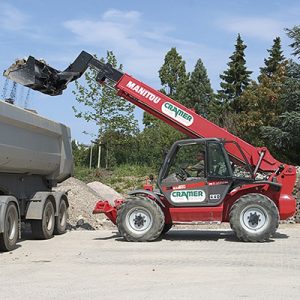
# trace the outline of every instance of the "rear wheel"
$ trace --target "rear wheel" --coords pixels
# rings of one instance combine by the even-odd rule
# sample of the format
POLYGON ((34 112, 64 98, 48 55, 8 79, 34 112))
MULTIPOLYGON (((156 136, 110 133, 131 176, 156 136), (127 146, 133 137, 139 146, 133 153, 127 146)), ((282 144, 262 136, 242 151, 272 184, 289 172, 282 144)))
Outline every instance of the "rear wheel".
POLYGON ((55 216, 53 204, 50 199, 47 199, 45 203, 42 215, 42 220, 32 220, 31 223, 32 232, 35 238, 38 239, 48 239, 52 237, 53 236, 55 220, 55 216))
POLYGON ((67 220, 68 217, 67 212, 67 205, 65 200, 63 199, 61 199, 58 209, 58 215, 59 216, 55 217, 55 221, 54 234, 59 235, 63 234, 66 232, 67 220))
POLYGON ((278 227, 279 223, 279 215, 278 210, 275 204, 267 197, 261 194, 251 193, 252 194, 245 195, 239 198, 234 204, 231 209, 230 214, 230 224, 232 229, 240 240, 247 242, 263 242, 268 240, 276 231, 278 227))
POLYGON ((121 235, 128 241, 139 242, 152 241, 158 238, 161 233, 163 229, 164 223, 164 215, 161 209, 157 203, 152 200, 145 197, 139 196, 129 198, 118 208, 117 217, 117 223, 118 229, 121 235))
POLYGON ((4 232, 0 234, 0 250, 3 251, 10 251, 16 248, 16 244, 18 237, 18 211, 16 205, 13 203, 9 203, 6 210, 4 224, 4 232))

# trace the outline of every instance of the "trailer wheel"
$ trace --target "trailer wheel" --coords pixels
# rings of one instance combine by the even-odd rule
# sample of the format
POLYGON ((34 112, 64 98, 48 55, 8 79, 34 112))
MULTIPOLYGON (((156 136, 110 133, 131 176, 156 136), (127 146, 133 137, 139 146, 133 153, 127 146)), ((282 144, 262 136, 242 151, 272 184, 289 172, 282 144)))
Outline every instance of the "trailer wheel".
POLYGON ((55 221, 54 234, 56 235, 60 235, 65 233, 66 231, 67 221, 68 217, 67 212, 67 205, 65 200, 63 199, 61 199, 58 209, 58 215, 59 216, 55 217, 55 221))
POLYGON ((117 220, 116 220, 119 232, 127 241, 135 242, 139 242, 152 241, 158 238, 161 233, 163 229, 164 223, 164 215, 159 205, 154 201, 145 197, 139 196, 135 196, 129 198, 123 203, 119 206, 117 213, 117 220))
POLYGON ((266 196, 260 194, 253 193, 242 196, 238 199, 234 204, 231 209, 230 214, 230 224, 232 229, 240 240, 247 242, 263 242, 269 240, 271 236, 275 234, 279 224, 279 215, 278 210, 276 206, 273 201, 266 196))
POLYGON ((4 232, 0 234, 0 251, 10 251, 16 248, 16 244, 18 237, 18 211, 16 205, 13 203, 9 203, 6 210, 4 222, 4 232))
POLYGON ((53 236, 55 221, 55 214, 53 204, 50 199, 47 199, 44 205, 42 216, 42 220, 32 220, 31 223, 32 232, 35 238, 38 239, 48 239, 52 237, 53 236))

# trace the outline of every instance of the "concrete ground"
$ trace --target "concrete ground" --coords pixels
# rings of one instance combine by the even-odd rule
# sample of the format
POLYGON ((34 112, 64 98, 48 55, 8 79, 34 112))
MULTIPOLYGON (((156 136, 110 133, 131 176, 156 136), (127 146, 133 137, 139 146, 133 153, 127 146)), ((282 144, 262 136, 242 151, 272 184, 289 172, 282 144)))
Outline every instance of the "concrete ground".
POLYGON ((27 239, 19 242, 19 246, 15 251, 8 253, 0 253, 0 299, 156 299, 295 299, 300 299, 300 225, 281 225, 274 239, 267 243, 248 243, 238 242, 231 231, 226 229, 206 230, 207 229, 172 230, 160 241, 148 243, 128 243, 118 236, 115 231, 73 231, 46 241, 38 241, 27 239))

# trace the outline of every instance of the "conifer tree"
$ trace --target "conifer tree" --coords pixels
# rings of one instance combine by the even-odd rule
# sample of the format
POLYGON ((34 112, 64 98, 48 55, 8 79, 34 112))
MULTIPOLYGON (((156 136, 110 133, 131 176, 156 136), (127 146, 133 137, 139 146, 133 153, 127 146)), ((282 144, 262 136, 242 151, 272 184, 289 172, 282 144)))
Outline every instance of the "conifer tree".
POLYGON ((185 62, 182 58, 182 56, 178 54, 176 48, 172 48, 166 55, 164 60, 164 64, 162 66, 159 71, 159 75, 161 82, 162 86, 162 90, 166 95, 179 102, 184 101, 181 99, 179 99, 179 95, 182 96, 182 90, 185 86, 188 80, 189 75, 186 73, 185 62))
POLYGON ((288 37, 289 36, 292 40, 293 38, 293 43, 289 45, 294 49, 294 52, 292 54, 299 58, 300 58, 300 26, 295 26, 291 29, 286 29, 288 37))
MULTIPOLYGON (((185 91, 189 77, 189 74, 186 73, 185 62, 178 53, 175 47, 170 49, 165 56, 164 62, 159 71, 159 75, 162 86, 161 92, 179 102, 183 103, 185 98, 185 91)), ((155 139, 155 145, 151 148, 155 154, 154 157, 158 158, 157 164, 161 164, 162 153, 167 149, 169 149, 171 144, 175 141, 183 137, 183 135, 169 125, 165 123, 145 112, 143 120, 145 127, 143 134, 141 136, 143 141, 151 140, 155 139)), ((149 144, 145 143, 149 146, 149 144)))
POLYGON ((267 126, 262 128, 262 134, 266 141, 271 140, 273 146, 279 157, 286 161, 299 165, 300 161, 299 151, 300 147, 300 65, 294 62, 290 61, 287 67, 287 77, 284 83, 280 99, 281 109, 282 112, 277 121, 273 126, 267 126))
POLYGON ((230 60, 228 64, 228 69, 224 71, 225 72, 219 76, 223 80, 220 84, 222 89, 218 91, 218 96, 221 101, 226 103, 230 103, 239 97, 245 88, 246 88, 250 81, 250 75, 252 72, 247 70, 245 56, 244 52, 247 46, 246 46, 241 38, 240 34, 238 34, 234 53, 230 56, 230 60))
POLYGON ((273 41, 274 43, 272 47, 272 48, 267 50, 269 53, 269 57, 266 59, 264 59, 265 66, 260 68, 261 75, 259 77, 259 81, 261 81, 262 77, 262 75, 265 75, 269 77, 273 77, 272 76, 285 60, 285 58, 282 53, 284 52, 281 49, 281 42, 280 37, 276 37, 273 41))
MULTIPOLYGON (((177 52, 176 48, 172 48, 165 54, 164 62, 162 66, 159 70, 159 77, 161 81, 162 88, 160 91, 169 97, 181 103, 184 103, 186 86, 189 78, 189 74, 187 74, 185 66, 185 61, 183 60, 181 55, 177 52)), ((160 121, 156 119, 156 118, 145 112, 143 118, 143 122, 146 127, 151 127, 160 121)))
POLYGON ((213 101, 214 97, 213 91, 211 87, 210 81, 207 74, 207 71, 201 59, 198 59, 193 72, 191 74, 190 79, 187 84, 186 93, 185 100, 184 98, 184 103, 187 107, 192 108, 196 111, 196 113, 206 117, 208 116, 208 108, 209 104, 213 101))

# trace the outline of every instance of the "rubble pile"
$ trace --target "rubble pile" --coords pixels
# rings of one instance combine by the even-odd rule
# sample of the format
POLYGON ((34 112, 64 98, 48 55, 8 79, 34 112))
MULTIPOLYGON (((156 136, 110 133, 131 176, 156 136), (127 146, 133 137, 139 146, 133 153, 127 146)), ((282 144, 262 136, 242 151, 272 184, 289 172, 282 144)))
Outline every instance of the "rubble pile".
MULTIPOLYGON (((71 177, 59 185, 55 190, 68 192, 69 206, 69 211, 68 209, 69 216, 67 229, 72 230, 78 230, 83 229, 87 230, 106 229, 110 229, 115 226, 108 220, 104 214, 99 214, 93 215, 92 212, 94 208, 97 201, 102 200, 108 200, 103 198, 96 192, 90 187, 83 182, 75 178, 71 177)), ((111 189, 103 184, 103 190, 105 191, 111 189)))

